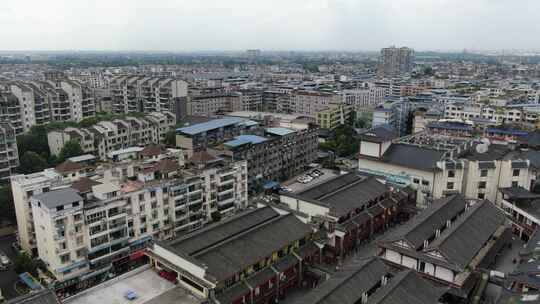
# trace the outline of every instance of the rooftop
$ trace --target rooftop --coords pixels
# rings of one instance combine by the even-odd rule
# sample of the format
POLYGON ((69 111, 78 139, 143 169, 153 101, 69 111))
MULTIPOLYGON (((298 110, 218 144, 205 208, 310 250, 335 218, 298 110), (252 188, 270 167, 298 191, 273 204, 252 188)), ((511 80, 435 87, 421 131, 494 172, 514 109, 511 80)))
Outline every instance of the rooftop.
POLYGON ((77 192, 74 188, 65 188, 63 189, 55 190, 47 192, 33 196, 33 199, 40 202, 43 205, 50 209, 69 204, 76 202, 82 201, 83 199, 77 192))
POLYGON ((273 128, 267 128, 265 132, 273 135, 283 136, 294 133, 296 131, 287 128, 277 127, 273 128))
POLYGON ((267 141, 268 139, 266 138, 254 135, 241 135, 236 137, 235 138, 235 139, 224 143, 225 146, 232 147, 238 147, 247 144, 258 144, 267 141))
POLYGON ((179 133, 190 135, 194 135, 221 128, 232 125, 238 124, 245 121, 245 118, 229 117, 217 119, 206 122, 201 123, 186 127, 180 128, 176 130, 179 133))

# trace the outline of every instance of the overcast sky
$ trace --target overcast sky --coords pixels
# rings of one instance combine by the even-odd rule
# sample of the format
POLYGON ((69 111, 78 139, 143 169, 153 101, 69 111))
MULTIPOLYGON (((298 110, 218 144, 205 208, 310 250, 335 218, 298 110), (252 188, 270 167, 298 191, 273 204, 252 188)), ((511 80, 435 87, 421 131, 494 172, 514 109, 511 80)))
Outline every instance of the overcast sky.
POLYGON ((540 49, 540 0, 254 0, 0 0, 0 50, 152 50, 175 51, 212 50, 241 50, 252 48, 267 50, 374 50, 391 45, 405 45, 420 50, 504 49, 540 49))

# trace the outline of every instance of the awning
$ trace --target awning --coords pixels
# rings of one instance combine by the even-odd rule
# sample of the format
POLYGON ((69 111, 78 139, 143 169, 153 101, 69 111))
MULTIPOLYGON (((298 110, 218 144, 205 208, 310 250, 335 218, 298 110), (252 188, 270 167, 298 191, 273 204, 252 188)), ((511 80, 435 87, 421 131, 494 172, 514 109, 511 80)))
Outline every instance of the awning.
POLYGON ((32 290, 39 290, 43 288, 28 272, 26 272, 19 275, 20 280, 25 284, 32 290))
POLYGON ((145 250, 139 250, 134 252, 130 255, 130 259, 131 261, 139 259, 145 256, 145 250))

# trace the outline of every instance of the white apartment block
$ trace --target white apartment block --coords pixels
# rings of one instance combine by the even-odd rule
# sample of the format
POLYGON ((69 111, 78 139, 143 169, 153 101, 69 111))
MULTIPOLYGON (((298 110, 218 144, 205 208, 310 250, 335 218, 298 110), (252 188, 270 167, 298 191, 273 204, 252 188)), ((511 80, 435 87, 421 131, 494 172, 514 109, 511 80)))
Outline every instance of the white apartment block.
POLYGON ((10 86, 10 92, 17 98, 17 103, 10 106, 9 111, 13 113, 17 112, 16 120, 12 122, 22 127, 16 129, 25 132, 29 131, 32 126, 45 124, 51 121, 50 110, 50 106, 45 92, 33 84, 29 83, 16 82, 10 86))
MULTIPOLYGON (((340 96, 332 93, 319 92, 311 91, 294 91, 290 93, 288 101, 289 103, 287 112, 291 114, 299 114, 308 116, 312 117, 316 117, 317 113, 327 108, 330 104, 337 103, 341 102, 340 96)), ((286 109, 288 107, 283 107, 286 109)))
POLYGON ((151 241, 167 239, 193 231, 212 221, 213 213, 219 212, 223 218, 247 207, 247 165, 245 161, 235 162, 214 161, 181 168, 177 158, 171 157, 107 164, 92 168, 75 163, 67 162, 55 168, 32 174, 13 176, 12 183, 21 247, 39 257, 45 264, 58 282, 64 282, 76 278, 80 281, 89 274, 112 270, 122 259, 127 262, 151 241))
POLYGON ((482 119, 488 120, 491 123, 499 125, 505 123, 524 123, 537 124, 539 120, 538 110, 533 107, 508 108, 491 106, 484 106, 477 104, 466 105, 461 103, 450 103, 445 106, 444 118, 449 119, 459 119, 463 120, 482 119))
POLYGON ((383 88, 373 87, 366 89, 348 90, 344 90, 341 94, 342 102, 348 105, 354 106, 356 111, 367 108, 373 108, 380 104, 384 102, 385 98, 385 91, 383 88))
POLYGON ((50 150, 53 155, 58 155, 67 142, 71 140, 77 140, 85 153, 91 153, 103 160, 107 159, 107 154, 112 151, 134 146, 142 146, 150 144, 160 144, 165 138, 166 133, 176 125, 176 118, 174 114, 169 112, 153 112, 147 114, 143 117, 132 117, 128 116, 122 119, 116 119, 112 121, 102 121, 89 128, 74 128, 70 127, 63 130, 50 131, 47 136, 50 150))
POLYGON ((153 77, 124 75, 113 78, 110 82, 111 95, 113 112, 118 113, 168 111, 174 112, 177 99, 183 97, 187 97, 188 86, 186 81, 176 79, 153 77))
POLYGON ((0 103, 0 113, 11 121, 16 129, 18 134, 28 131, 33 125, 42 125, 54 121, 58 122, 71 121, 79 122, 85 118, 91 117, 95 115, 95 104, 93 95, 89 88, 76 81, 64 79, 53 82, 46 81, 26 82, 13 82, 9 88, 10 91, 5 98, 6 100, 0 103))
POLYGON ((388 137, 384 138, 368 131, 362 138, 360 145, 359 164, 359 171, 382 177, 389 183, 402 187, 409 186, 417 191, 417 203, 424 208, 431 199, 437 199, 460 192, 470 199, 486 199, 497 203, 502 199, 499 193, 499 188, 520 187, 529 190, 536 178, 535 169, 530 165, 530 161, 525 159, 517 152, 504 145, 490 145, 487 151, 480 153, 475 150, 475 146, 470 143, 459 144, 451 148, 444 142, 430 139, 429 135, 423 138, 416 136, 413 144, 402 142, 388 137))
POLYGON ((201 116, 210 117, 215 115, 219 113, 228 112, 240 111, 244 108, 243 101, 247 102, 241 95, 225 93, 226 94, 217 94, 203 95, 193 96, 189 98, 187 105, 187 111, 188 115, 197 116, 201 116))
POLYGON ((6 121, 0 121, 0 179, 8 178, 11 174, 15 173, 15 170, 19 165, 18 151, 16 139, 16 131, 13 127, 12 124, 6 121))

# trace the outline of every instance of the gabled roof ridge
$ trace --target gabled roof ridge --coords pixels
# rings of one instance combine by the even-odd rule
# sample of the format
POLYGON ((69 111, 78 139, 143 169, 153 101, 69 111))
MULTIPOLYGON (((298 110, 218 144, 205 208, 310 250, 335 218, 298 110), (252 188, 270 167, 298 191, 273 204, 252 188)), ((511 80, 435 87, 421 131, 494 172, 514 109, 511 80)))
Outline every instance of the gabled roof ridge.
POLYGON ((202 255, 215 248, 231 242, 241 237, 258 230, 263 228, 270 224, 283 220, 291 216, 295 217, 295 215, 291 213, 287 213, 289 214, 280 215, 276 217, 273 217, 248 229, 233 235, 232 236, 219 241, 207 247, 194 252, 189 255, 195 258, 198 256, 202 255))

